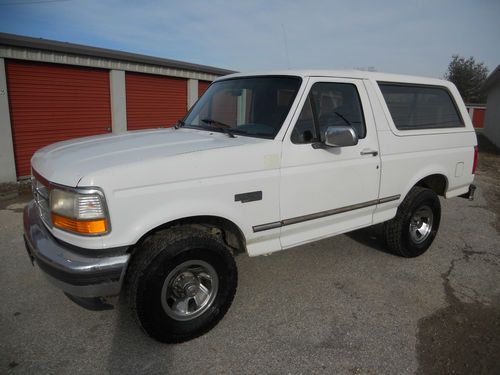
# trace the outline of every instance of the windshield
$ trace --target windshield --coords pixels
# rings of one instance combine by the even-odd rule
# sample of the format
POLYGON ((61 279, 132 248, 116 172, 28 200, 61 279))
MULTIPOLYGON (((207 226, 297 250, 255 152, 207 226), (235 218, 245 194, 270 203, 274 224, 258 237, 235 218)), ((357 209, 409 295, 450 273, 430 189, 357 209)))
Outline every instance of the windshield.
POLYGON ((268 138, 274 138, 280 129, 286 117, 295 98, 301 82, 299 77, 282 77, 268 76, 266 77, 255 77, 231 79, 213 83, 191 110, 184 121, 184 126, 222 131, 231 134, 268 138))

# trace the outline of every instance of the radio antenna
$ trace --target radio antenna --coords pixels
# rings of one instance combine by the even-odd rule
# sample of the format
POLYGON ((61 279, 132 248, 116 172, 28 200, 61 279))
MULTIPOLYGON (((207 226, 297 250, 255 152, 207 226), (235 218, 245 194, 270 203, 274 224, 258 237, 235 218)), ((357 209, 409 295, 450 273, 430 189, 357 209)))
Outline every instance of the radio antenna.
POLYGON ((281 27, 283 32, 284 41, 285 51, 286 58, 287 68, 290 69, 290 64, 288 48, 287 39, 285 28, 283 23, 281 23, 281 27))

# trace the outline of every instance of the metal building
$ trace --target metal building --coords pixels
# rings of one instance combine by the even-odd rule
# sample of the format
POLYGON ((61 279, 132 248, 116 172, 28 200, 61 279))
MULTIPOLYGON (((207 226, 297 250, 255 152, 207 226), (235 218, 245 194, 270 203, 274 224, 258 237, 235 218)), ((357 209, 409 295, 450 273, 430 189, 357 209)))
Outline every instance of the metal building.
POLYGON ((500 65, 498 65, 494 71, 489 75, 483 85, 482 89, 487 95, 486 113, 484 123, 484 133, 487 138, 499 148, 500 148, 500 65))
POLYGON ((233 72, 224 69, 129 53, 61 42, 0 33, 0 182, 11 182, 30 175, 30 158, 36 150, 51 143, 78 137, 124 131, 171 126, 182 117, 215 78, 233 72))

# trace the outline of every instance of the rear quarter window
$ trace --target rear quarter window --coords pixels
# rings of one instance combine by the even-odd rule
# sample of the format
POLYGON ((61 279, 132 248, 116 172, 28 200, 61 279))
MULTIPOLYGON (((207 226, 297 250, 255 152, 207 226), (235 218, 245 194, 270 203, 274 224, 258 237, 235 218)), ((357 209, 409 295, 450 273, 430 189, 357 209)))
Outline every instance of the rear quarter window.
POLYGON ((448 90, 444 87, 417 85, 410 85, 379 82, 379 86, 383 95, 395 125, 398 130, 408 130, 431 129, 464 127, 464 123, 458 112, 457 107, 448 90))

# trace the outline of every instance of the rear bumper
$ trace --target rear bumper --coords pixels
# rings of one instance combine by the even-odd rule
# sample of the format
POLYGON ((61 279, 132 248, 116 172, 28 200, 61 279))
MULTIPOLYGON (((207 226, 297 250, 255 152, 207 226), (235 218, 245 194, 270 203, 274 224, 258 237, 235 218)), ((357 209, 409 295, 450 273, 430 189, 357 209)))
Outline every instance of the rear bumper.
POLYGON ((33 200, 24 209, 24 237, 27 251, 32 261, 36 263, 51 283, 66 293, 73 296, 87 298, 111 296, 119 294, 122 286, 126 269, 130 255, 125 253, 126 249, 119 249, 111 255, 99 256, 99 250, 90 250, 78 248, 58 241, 46 228, 38 214, 38 210, 33 200))

